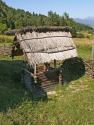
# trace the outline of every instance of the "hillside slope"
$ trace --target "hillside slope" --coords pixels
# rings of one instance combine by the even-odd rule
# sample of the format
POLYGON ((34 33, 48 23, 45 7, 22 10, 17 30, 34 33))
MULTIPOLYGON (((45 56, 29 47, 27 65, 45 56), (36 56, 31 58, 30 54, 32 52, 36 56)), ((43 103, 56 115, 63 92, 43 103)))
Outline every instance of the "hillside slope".
POLYGON ((37 14, 33 12, 31 14, 30 12, 19 9, 15 9, 6 5, 6 3, 5 3, 1 0, 0 1, 0 32, 4 32, 5 30, 19 28, 27 26, 67 26, 65 25, 73 27, 76 30, 92 30, 92 28, 88 26, 77 23, 74 21, 73 20, 73 19, 69 17, 69 15, 65 12, 63 16, 61 16, 55 12, 50 11, 48 12, 48 16, 46 16, 41 14, 37 14))

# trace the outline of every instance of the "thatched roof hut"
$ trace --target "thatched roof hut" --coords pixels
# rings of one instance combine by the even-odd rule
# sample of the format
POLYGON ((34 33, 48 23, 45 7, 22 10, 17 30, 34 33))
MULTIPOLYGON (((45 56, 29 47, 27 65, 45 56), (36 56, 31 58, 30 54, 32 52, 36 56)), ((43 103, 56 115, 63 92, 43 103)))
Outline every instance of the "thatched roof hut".
MULTIPOLYGON (((17 42, 21 45, 20 46, 24 53, 30 65, 31 64, 38 64, 47 62, 51 62, 53 60, 64 60, 70 58, 76 57, 77 56, 76 47, 72 39, 71 32, 70 34, 70 29, 69 27, 59 28, 54 27, 46 28, 34 28, 28 27, 30 28, 26 28, 19 30, 11 32, 10 33, 16 33, 17 42)), ((9 33, 8 31, 7 34, 9 34, 9 33)))
MULTIPOLYGON (((36 28, 28 27, 23 29, 13 30, 5 33, 9 35, 14 34, 15 34, 14 44, 16 47, 20 47, 23 51, 23 53, 27 62, 28 62, 29 70, 27 71, 28 68, 25 68, 25 71, 27 75, 28 72, 30 76, 32 75, 34 79, 35 82, 41 82, 42 88, 46 89, 50 87, 52 87, 60 81, 59 79, 60 69, 61 67, 56 68, 56 60, 58 60, 60 64, 60 62, 65 60, 71 58, 77 57, 77 54, 76 47, 72 39, 71 32, 70 34, 71 28, 67 27, 46 27, 40 27, 36 28), (54 62, 54 68, 52 67, 49 68, 49 71, 48 69, 49 65, 43 65, 51 62, 54 62), (38 79, 38 80, 36 79, 37 77, 38 79), (18 46, 17 45, 18 43, 18 46)), ((26 80, 26 75, 25 75, 24 79, 28 85, 28 86, 32 85, 30 80, 29 84, 26 80)))

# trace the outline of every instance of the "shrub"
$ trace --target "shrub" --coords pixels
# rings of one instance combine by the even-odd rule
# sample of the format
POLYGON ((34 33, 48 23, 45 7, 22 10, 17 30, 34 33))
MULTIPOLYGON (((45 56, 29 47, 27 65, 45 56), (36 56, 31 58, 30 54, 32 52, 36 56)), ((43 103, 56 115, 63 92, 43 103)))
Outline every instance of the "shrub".
POLYGON ((75 37, 80 38, 85 38, 84 34, 80 33, 77 33, 77 36, 75 37))

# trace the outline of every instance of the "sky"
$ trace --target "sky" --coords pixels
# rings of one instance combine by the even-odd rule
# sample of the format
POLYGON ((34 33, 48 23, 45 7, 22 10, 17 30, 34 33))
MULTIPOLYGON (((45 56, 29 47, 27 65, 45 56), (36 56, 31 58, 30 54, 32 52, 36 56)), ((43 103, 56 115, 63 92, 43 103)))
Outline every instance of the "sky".
POLYGON ((46 15, 47 15, 47 12, 51 10, 54 12, 56 12, 61 15, 63 15, 64 12, 66 12, 71 16, 69 17, 76 18, 81 18, 94 17, 94 0, 2 0, 7 3, 6 4, 14 8, 19 9, 17 8, 21 9, 25 9, 23 10, 33 12, 40 14, 39 13, 46 15))

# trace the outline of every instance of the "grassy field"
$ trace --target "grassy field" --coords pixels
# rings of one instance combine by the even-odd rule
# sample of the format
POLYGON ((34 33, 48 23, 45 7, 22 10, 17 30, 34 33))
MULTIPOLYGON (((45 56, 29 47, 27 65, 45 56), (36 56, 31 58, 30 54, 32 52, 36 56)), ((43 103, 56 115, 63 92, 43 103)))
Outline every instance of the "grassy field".
POLYGON ((92 48, 92 41, 94 40, 90 39, 84 38, 79 39, 81 38, 75 38, 74 41, 76 45, 78 53, 78 57, 79 56, 85 59, 91 59, 92 57, 92 50, 91 52, 92 48))
MULTIPOLYGON (((22 57, 18 57, 13 60, 8 56, 0 56, 0 125, 94 125, 94 80, 85 76, 84 76, 77 80, 73 81, 69 83, 66 83, 62 86, 58 85, 56 88, 56 94, 52 96, 49 96, 47 100, 43 101, 33 102, 30 94, 23 85, 20 80, 21 78, 21 68, 23 63, 22 62, 22 57)), ((74 39, 75 43, 76 43, 79 55, 85 59, 87 59, 91 58, 91 44, 88 39, 74 39)))
POLYGON ((7 45, 5 46, 9 46, 13 44, 12 43, 14 37, 13 36, 1 35, 0 36, 0 46, 7 45))

